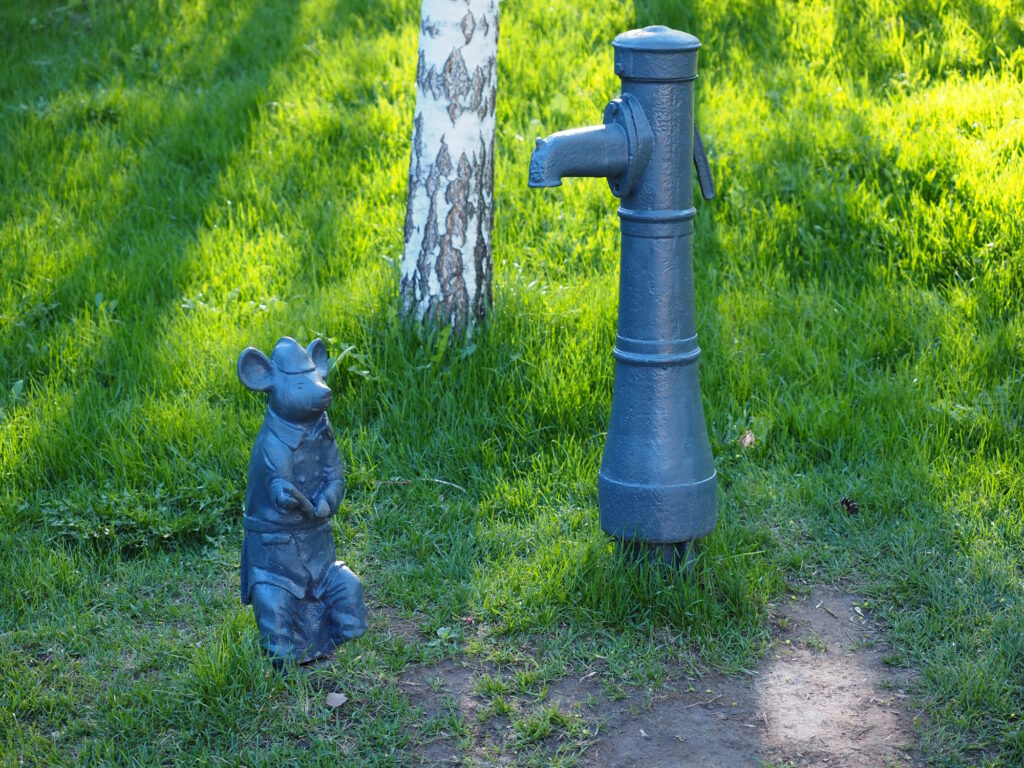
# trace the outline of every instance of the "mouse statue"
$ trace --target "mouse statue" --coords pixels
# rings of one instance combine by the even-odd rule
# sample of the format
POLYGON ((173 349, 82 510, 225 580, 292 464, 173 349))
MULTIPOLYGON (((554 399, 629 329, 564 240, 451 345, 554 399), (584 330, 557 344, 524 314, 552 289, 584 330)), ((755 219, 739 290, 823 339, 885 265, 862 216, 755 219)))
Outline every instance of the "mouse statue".
POLYGON ((331 654, 335 646, 364 634, 366 613, 360 579, 342 562, 337 560, 330 518, 337 512, 344 488, 343 466, 326 411, 333 395, 324 380, 328 371, 328 355, 323 341, 317 338, 305 349, 292 338, 286 336, 278 341, 269 357, 251 346, 241 353, 237 367, 239 379, 248 389, 267 393, 267 410, 251 454, 245 496, 244 533, 241 562, 241 602, 253 605, 262 646, 278 666, 287 661, 302 663, 331 654))

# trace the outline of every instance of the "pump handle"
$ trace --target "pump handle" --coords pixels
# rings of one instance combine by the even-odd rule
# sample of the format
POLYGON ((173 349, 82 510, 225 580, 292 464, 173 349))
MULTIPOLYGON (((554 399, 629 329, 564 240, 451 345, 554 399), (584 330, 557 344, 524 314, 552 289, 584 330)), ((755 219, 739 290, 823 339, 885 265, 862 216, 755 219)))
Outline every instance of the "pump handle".
POLYGON ((694 129, 693 158, 697 174, 702 196, 704 199, 710 201, 715 197, 715 187, 710 168, 698 128, 695 123, 694 129))

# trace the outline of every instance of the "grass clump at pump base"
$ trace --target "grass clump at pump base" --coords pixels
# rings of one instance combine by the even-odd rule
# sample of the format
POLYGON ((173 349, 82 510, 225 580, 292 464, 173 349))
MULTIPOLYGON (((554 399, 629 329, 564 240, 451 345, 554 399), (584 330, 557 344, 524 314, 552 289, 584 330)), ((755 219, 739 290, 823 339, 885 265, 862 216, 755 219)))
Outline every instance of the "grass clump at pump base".
MULTIPOLYGON (((241 2, 46 3, 0 10, 5 67, 0 78, 0 254, 0 558, 8 565, 0 590, 0 751, 5 762, 136 764, 167 762, 402 765, 421 747, 419 712, 398 680, 411 670, 446 662, 486 666, 512 688, 491 694, 493 720, 510 723, 504 755, 524 764, 572 764, 593 740, 592 726, 540 699, 549 682, 596 668, 607 692, 656 691, 673 673, 748 669, 769 646, 769 605, 813 584, 838 584, 867 596, 887 626, 893 661, 917 669, 921 748, 929 765, 1015 765, 1024 760, 1021 620, 1024 381, 1024 165, 1022 20, 1011 4, 716 2, 640 2, 595 9, 527 1, 502 4, 497 130, 494 315, 469 343, 452 345, 408 331, 397 318, 397 289, 413 106, 418 2, 241 2), (593 121, 617 90, 610 40, 627 29, 660 22, 702 39, 696 111, 720 194, 695 220, 695 273, 704 405, 720 484, 718 529, 703 544, 692 579, 619 560, 598 527, 596 483, 611 397, 619 253, 615 203, 603 180, 574 180, 542 194, 525 186, 533 138, 593 121), (279 677, 258 654, 255 624, 236 596, 244 468, 263 408, 235 379, 235 359, 248 344, 267 348, 280 336, 323 337, 335 359, 331 413, 349 478, 335 526, 339 554, 365 580, 371 631, 325 667, 279 677), (349 698, 338 711, 321 704, 336 689, 349 698), (529 712, 514 697, 541 702, 529 712)), ((433 715, 424 731, 451 736, 463 756, 475 754, 474 725, 456 710, 433 715)))

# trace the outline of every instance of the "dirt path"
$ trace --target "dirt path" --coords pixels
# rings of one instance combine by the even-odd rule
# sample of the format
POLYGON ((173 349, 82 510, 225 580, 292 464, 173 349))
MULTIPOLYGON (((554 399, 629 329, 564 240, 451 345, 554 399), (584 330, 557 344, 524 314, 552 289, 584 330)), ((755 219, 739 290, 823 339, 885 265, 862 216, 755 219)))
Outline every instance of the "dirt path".
MULTIPOLYGON (((549 739, 556 744, 531 743, 526 751, 557 747, 563 741, 562 756, 576 757, 580 766, 666 768, 686 765, 707 768, 761 768, 765 765, 856 768, 923 765, 914 748, 913 713, 908 710, 909 673, 885 664, 888 648, 858 598, 820 587, 807 596, 778 607, 774 613, 776 646, 754 671, 737 677, 710 676, 695 680, 676 679, 650 699, 636 692, 614 701, 605 695, 601 682, 594 678, 562 680, 549 685, 542 705, 571 715, 549 739)), ((487 716, 488 700, 477 692, 477 680, 486 672, 453 663, 411 670, 402 682, 413 706, 422 706, 425 719, 444 711, 459 714, 472 736, 458 744, 444 733, 422 744, 416 755, 422 765, 505 765, 518 763, 523 754, 522 729, 516 734, 509 718, 487 716)))

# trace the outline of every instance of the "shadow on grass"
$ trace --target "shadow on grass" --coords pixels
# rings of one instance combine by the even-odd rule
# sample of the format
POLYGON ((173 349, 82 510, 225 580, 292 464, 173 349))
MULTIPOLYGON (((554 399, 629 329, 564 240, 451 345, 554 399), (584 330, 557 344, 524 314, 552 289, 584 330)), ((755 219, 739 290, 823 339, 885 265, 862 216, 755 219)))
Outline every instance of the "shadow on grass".
MULTIPOLYGON (((296 24, 304 8, 297 2, 279 11, 254 4, 227 25, 218 22, 209 33, 201 27, 183 59, 174 61, 175 76, 166 81, 153 76, 161 55, 159 40, 141 39, 136 46, 152 59, 154 70, 130 62, 82 97, 40 115, 76 168, 92 161, 95 186, 76 197, 82 223, 92 222, 89 240, 64 260, 58 278, 35 282, 20 301, 22 334, 0 340, 0 356, 26 387, 4 417, 22 428, 10 430, 4 470, 18 477, 17 495, 27 498, 16 512, 26 523, 42 516, 59 532, 73 539, 99 540, 126 549, 167 540, 187 541, 224 528, 234 518, 225 511, 240 502, 240 488, 227 481, 228 473, 194 460, 212 447, 197 445, 198 436, 183 433, 189 421, 148 423, 143 413, 168 385, 163 376, 169 350, 178 349, 182 301, 192 301, 197 276, 203 274, 204 236, 222 221, 221 179, 248 161, 247 149, 274 95, 267 88, 305 40, 296 38, 296 24), (173 445, 155 445, 156 435, 172 438, 173 445), (103 183, 104 161, 111 177, 103 183), (32 314, 36 305, 50 309, 32 314)), ((343 30, 353 18, 351 9, 334 6, 326 10, 343 30)), ((365 35, 390 33, 385 18, 359 27, 365 35)), ((229 454, 241 454, 237 445, 228 450, 225 430, 215 430, 214 446, 229 454)), ((277 283, 286 290, 298 271, 288 267, 277 283)), ((373 107, 370 101, 350 107, 355 114, 373 107)), ((180 406, 190 407, 189 393, 183 391, 180 406)), ((105 34, 98 23, 91 37, 105 34)))

